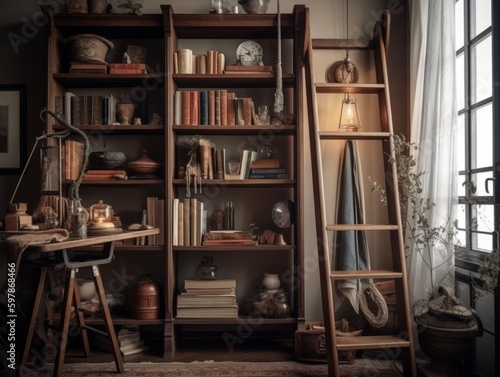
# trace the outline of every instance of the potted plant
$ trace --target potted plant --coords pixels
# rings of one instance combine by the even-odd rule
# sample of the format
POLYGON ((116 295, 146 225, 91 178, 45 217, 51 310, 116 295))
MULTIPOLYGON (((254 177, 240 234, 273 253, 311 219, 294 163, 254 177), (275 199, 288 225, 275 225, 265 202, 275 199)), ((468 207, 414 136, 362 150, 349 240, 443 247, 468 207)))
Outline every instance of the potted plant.
MULTIPOLYGON (((416 170, 417 163, 413 154, 418 148, 416 144, 408 142, 403 135, 394 135, 393 140, 393 155, 389 157, 389 162, 396 164, 401 216, 405 231, 405 249, 408 257, 418 258, 428 270, 430 278, 430 290, 427 298, 417 300, 413 303, 414 317, 417 324, 419 345, 432 362, 432 369, 438 364, 445 375, 453 375, 453 365, 458 365, 457 361, 471 356, 474 337, 482 335, 482 323, 474 310, 465 306, 453 293, 453 264, 448 260, 435 261, 435 254, 444 249, 455 250, 457 227, 457 221, 443 217, 443 222, 437 226, 432 225, 429 219, 436 205, 431 199, 422 197, 422 183, 421 179, 425 172, 416 170), (440 272, 439 277, 435 272, 445 266, 452 266, 440 272)), ((482 290, 491 293, 497 285, 500 268, 500 250, 495 250, 482 263, 479 269, 482 290)), ((387 205, 386 191, 376 182, 372 182, 372 191, 379 193, 382 204, 387 205)), ((457 253, 451 253, 451 259, 457 253)))

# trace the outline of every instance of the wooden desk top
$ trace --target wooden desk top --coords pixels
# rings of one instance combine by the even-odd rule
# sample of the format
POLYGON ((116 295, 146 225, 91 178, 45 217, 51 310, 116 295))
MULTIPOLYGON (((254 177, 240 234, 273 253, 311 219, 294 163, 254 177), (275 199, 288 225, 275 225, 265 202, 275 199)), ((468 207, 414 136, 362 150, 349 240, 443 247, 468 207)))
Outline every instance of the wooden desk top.
POLYGON ((140 237, 158 234, 160 229, 154 227, 153 229, 141 230, 123 230, 123 232, 106 235, 90 236, 84 239, 74 238, 68 238, 67 240, 60 242, 49 243, 37 245, 31 245, 27 248, 31 251, 42 252, 52 252, 67 249, 91 246, 111 242, 140 237))

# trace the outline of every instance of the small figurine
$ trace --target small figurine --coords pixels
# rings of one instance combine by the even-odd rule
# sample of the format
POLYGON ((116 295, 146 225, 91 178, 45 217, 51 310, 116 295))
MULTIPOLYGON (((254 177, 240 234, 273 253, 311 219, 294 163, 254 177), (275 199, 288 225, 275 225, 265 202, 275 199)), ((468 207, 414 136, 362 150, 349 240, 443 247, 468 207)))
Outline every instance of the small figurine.
POLYGON ((142 124, 141 119, 142 118, 137 117, 135 118, 134 119, 134 125, 138 126, 142 124))
POLYGON ((163 121, 162 116, 158 113, 153 113, 150 121, 150 125, 163 125, 163 121))
POLYGON ((122 59, 122 63, 129 64, 131 64, 131 61, 130 57, 126 51, 123 55, 122 59))

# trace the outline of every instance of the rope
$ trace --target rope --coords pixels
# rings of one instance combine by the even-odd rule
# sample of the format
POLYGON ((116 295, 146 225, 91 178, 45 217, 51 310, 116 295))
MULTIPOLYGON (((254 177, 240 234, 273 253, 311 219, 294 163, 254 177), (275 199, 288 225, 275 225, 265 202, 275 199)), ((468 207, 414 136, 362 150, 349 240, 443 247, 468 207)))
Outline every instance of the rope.
POLYGON ((284 101, 282 87, 282 60, 281 53, 281 20, 280 1, 278 0, 277 3, 277 14, 278 36, 278 47, 277 70, 277 78, 275 98, 274 107, 274 113, 279 114, 283 112, 284 106, 284 101))

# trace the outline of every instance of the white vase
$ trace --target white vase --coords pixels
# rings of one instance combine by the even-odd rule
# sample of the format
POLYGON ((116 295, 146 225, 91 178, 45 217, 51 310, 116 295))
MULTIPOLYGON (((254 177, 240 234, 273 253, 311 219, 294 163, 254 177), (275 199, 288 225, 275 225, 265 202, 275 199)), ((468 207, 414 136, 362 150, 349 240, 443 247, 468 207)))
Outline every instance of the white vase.
POLYGON ((280 283, 279 274, 265 273, 264 272, 264 276, 262 280, 262 284, 266 289, 268 291, 277 291, 280 286, 280 283))

